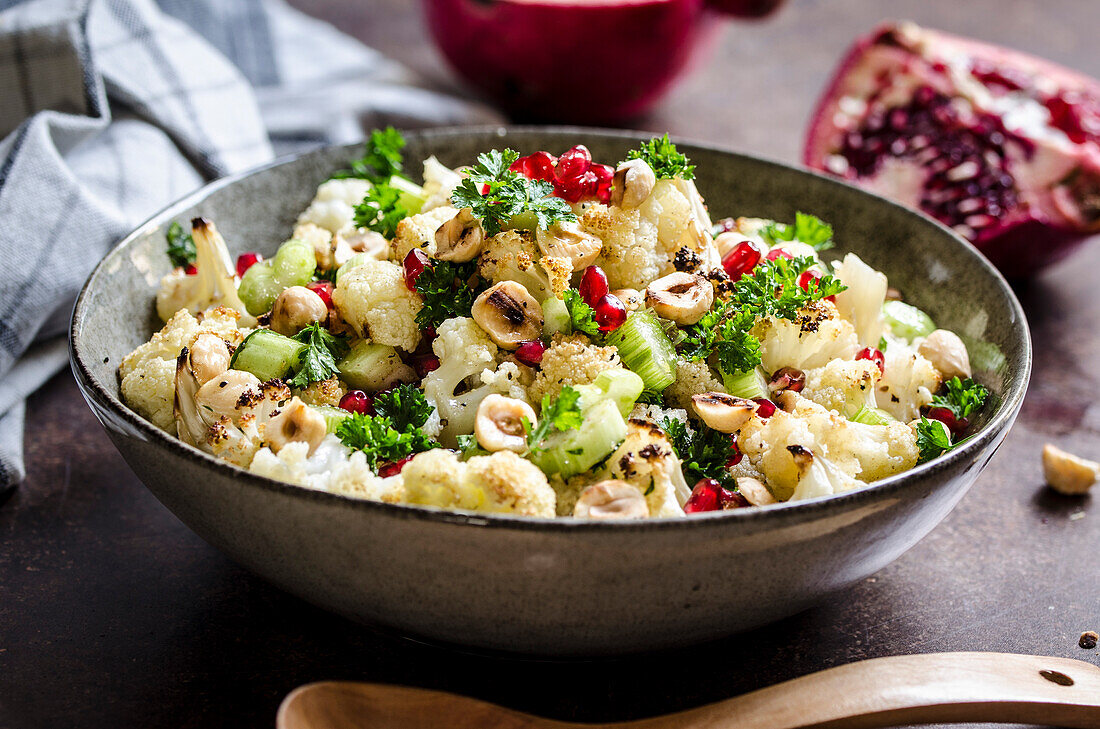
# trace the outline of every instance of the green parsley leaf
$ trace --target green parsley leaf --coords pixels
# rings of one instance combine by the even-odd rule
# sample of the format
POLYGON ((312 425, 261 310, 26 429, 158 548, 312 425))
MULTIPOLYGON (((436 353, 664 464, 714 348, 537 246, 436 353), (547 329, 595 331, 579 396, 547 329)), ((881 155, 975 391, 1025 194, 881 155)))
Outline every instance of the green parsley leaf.
POLYGON ((377 473, 380 464, 396 462, 410 455, 435 448, 437 444, 417 429, 397 430, 389 417, 378 415, 373 416, 357 413, 353 413, 340 421, 335 434, 345 446, 363 452, 370 468, 377 473))
POLYGON ((433 405, 428 401, 421 390, 412 384, 402 384, 387 391, 377 393, 374 397, 373 406, 377 415, 388 417, 392 422, 395 428, 402 431, 421 428, 426 423, 434 409, 433 405))
POLYGON ((565 385, 557 397, 553 399, 548 395, 543 397, 538 425, 532 425, 525 416, 523 424, 526 431, 529 451, 533 453, 545 450, 547 440, 554 431, 561 432, 579 428, 583 422, 583 416, 579 403, 580 393, 571 386, 565 385))
POLYGON ((416 322, 420 327, 437 326, 447 319, 455 317, 470 317, 472 305, 479 294, 488 286, 480 277, 476 277, 477 265, 476 261, 457 263, 442 261, 432 261, 431 265, 425 268, 416 281, 415 287, 423 300, 423 305, 416 317, 416 322))
POLYGON ((667 133, 661 137, 656 137, 647 142, 642 142, 639 149, 628 151, 627 160, 642 159, 648 163, 658 179, 670 179, 678 177, 685 180, 694 179, 694 165, 689 165, 689 159, 683 154, 679 152, 675 144, 671 142, 667 133))
POLYGON ((834 246, 832 227, 815 216, 797 211, 795 224, 791 225, 775 222, 769 223, 760 231, 760 235, 769 246, 773 246, 780 242, 798 241, 811 246, 818 251, 826 250, 834 246))
POLYGON ((532 180, 508 169, 520 155, 511 149, 500 151, 495 149, 478 156, 477 161, 461 184, 452 191, 451 202, 455 208, 470 208, 474 216, 480 219, 487 236, 495 235, 507 226, 513 216, 528 212, 535 216, 539 228, 546 229, 560 221, 576 221, 576 217, 566 200, 552 196, 553 186, 546 181, 532 180))
POLYGON ((972 379, 961 380, 956 376, 944 383, 947 390, 945 395, 938 394, 934 396, 930 407, 943 407, 949 409, 956 418, 968 418, 973 413, 983 407, 990 392, 983 386, 977 383, 972 379))
POLYGON ((354 214, 355 225, 360 228, 364 227, 379 233, 387 238, 393 238, 399 222, 411 214, 400 202, 402 192, 386 181, 375 183, 367 192, 362 201, 355 207, 354 214))
POLYGON ((950 432, 946 426, 938 420, 930 420, 922 416, 916 427, 917 443, 919 453, 918 464, 926 462, 952 449, 956 445, 952 445, 950 432))
POLYGON ((878 347, 879 351, 885 353, 887 350, 888 342, 884 336, 879 339, 878 347))
POLYGON ((655 389, 645 388, 637 399, 637 403, 658 405, 659 406, 664 406, 663 391, 653 390, 655 389))
POLYGON ((596 339, 599 335, 598 323, 594 320, 594 309, 584 301, 579 292, 574 289, 566 289, 563 294, 563 300, 569 313, 573 331, 582 333, 596 339))
POLYGON ((305 344, 306 348, 299 354, 297 374, 287 383, 294 387, 303 388, 314 382, 326 380, 338 373, 337 362, 349 350, 345 338, 335 336, 322 327, 317 321, 295 334, 294 339, 305 344))
POLYGON ((805 290, 799 284, 800 275, 817 263, 809 256, 792 259, 779 257, 772 261, 764 261, 749 273, 744 274, 736 283, 731 299, 743 309, 751 310, 757 318, 771 316, 795 321, 801 308, 811 303, 839 293, 847 289, 835 278, 828 274, 818 279, 810 279, 805 290))
POLYGON ((702 426, 697 430, 693 431, 677 419, 669 417, 661 420, 658 425, 665 432, 675 453, 680 460, 684 477, 688 484, 692 485, 705 478, 714 478, 725 488, 733 490, 737 487, 725 464, 737 453, 730 435, 702 426))
POLYGON ((481 448, 474 434, 459 434, 457 438, 458 447, 462 460, 467 460, 472 457, 482 455, 488 455, 489 452, 481 448))
POLYGON ((391 126, 381 130, 372 131, 367 142, 363 158, 350 162, 351 169, 338 171, 331 179, 355 178, 368 180, 374 183, 387 182, 393 175, 404 176, 402 150, 406 143, 401 134, 391 126))
POLYGON ((167 254, 174 267, 185 267, 194 263, 197 255, 196 247, 191 234, 185 234, 183 229, 179 222, 173 221, 169 226, 166 232, 167 248, 167 254))

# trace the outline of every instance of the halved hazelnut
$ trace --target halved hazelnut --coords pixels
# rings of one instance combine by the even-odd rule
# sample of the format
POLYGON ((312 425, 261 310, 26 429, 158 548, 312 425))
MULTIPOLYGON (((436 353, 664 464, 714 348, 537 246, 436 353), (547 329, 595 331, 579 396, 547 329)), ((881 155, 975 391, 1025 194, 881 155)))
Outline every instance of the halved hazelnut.
POLYGON ((649 516, 649 510, 644 495, 636 488, 621 480, 613 479, 599 482, 584 489, 581 493, 575 506, 573 516, 580 518, 602 520, 616 520, 645 518, 649 516))
POLYGON ((307 326, 315 322, 324 322, 328 315, 328 307, 319 295, 303 286, 293 286, 284 290, 276 299, 272 308, 270 325, 273 330, 286 336, 293 336, 307 326))
POLYGON ((714 293, 711 283, 701 275, 683 272, 676 272, 651 282, 646 291, 646 301, 660 316, 681 325, 696 324, 713 305, 714 293))
POLYGON ((277 453, 290 442, 306 442, 309 446, 309 454, 313 452, 327 433, 327 423, 323 416, 295 396, 279 414, 269 420, 264 427, 264 441, 273 452, 277 453))
POLYGON ((541 334, 544 320, 541 307, 538 301, 530 295, 523 285, 512 281, 503 281, 492 286, 476 298, 471 310, 471 315, 474 320, 499 347, 509 350, 515 350, 524 342, 538 338, 541 334))
POLYGON ((549 230, 539 229, 536 233, 536 242, 544 257, 569 259, 572 263, 573 271, 580 271, 595 262, 602 249, 602 241, 595 235, 582 231, 578 221, 567 221, 554 224, 549 230))
POLYGON ((973 375, 966 346, 958 336, 949 330, 937 329, 928 335, 918 348, 918 352, 924 357, 947 379, 957 376, 961 378, 967 378, 973 375))
POLYGON ((692 396, 692 404, 694 409, 707 426, 720 432, 732 434, 740 430, 743 425, 750 419, 756 408, 756 403, 751 400, 740 398, 722 392, 708 392, 692 396))
POLYGON ((484 449, 492 452, 508 450, 520 453, 527 449, 526 431, 523 422, 525 417, 532 426, 537 422, 535 412, 529 404, 521 400, 491 393, 479 405, 475 421, 474 432, 478 442, 484 449))
POLYGON ((641 205, 650 195, 656 183, 655 173, 646 161, 641 159, 633 159, 620 164, 614 174, 611 193, 610 204, 626 208, 635 208, 641 205))
POLYGON ((435 232, 436 249, 434 257, 439 260, 454 262, 466 262, 474 259, 480 253, 485 240, 484 231, 479 221, 473 214, 471 208, 463 208, 453 217, 441 225, 435 232))
POLYGON ((619 289, 611 292, 612 295, 620 299, 626 307, 628 311, 634 311, 639 309, 644 305, 645 301, 643 293, 635 289, 629 288, 624 289, 619 289))
POLYGON ((750 477, 738 477, 736 480, 738 491, 751 505, 760 506, 776 503, 778 502, 767 488, 764 483, 757 479, 750 477))

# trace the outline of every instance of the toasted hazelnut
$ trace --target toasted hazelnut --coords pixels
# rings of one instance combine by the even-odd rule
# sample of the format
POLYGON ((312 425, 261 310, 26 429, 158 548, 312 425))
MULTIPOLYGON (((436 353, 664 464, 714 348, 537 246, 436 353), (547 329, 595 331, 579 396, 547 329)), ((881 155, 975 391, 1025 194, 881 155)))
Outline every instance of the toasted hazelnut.
POLYGON ((641 205, 650 195, 656 183, 655 173, 646 161, 641 159, 633 159, 620 164, 614 174, 611 193, 610 204, 624 208, 635 208, 641 205))
POLYGON ((1085 494, 1100 475, 1100 463, 1084 459, 1062 450, 1051 444, 1045 444, 1042 453, 1042 459, 1044 474, 1047 483, 1058 492, 1069 495, 1085 494))
POLYGON ((629 288, 615 290, 610 294, 620 299, 626 307, 628 311, 634 311, 639 309, 643 306, 645 301, 643 293, 635 289, 629 288))
POLYGON ((735 433, 747 422, 755 411, 756 405, 753 401, 718 392, 708 392, 692 396, 692 407, 708 427, 723 433, 735 433))
POLYGON ((327 425, 325 417, 294 396, 284 409, 267 422, 263 430, 264 441, 273 452, 277 453, 290 442, 306 442, 309 446, 309 454, 313 452, 327 433, 327 425))
POLYGON ((521 343, 535 339, 541 335, 544 320, 541 307, 538 301, 528 293, 524 285, 511 281, 502 281, 492 286, 477 297, 471 309, 471 315, 474 320, 499 347, 509 350, 516 350, 521 343))
POLYGON ((553 258, 565 258, 572 262, 573 271, 580 271, 595 262, 602 249, 602 241, 595 235, 582 231, 578 221, 557 222, 548 230, 539 229, 536 233, 536 242, 543 256, 553 258))
POLYGON ((214 334, 208 333, 201 333, 190 346, 190 362, 192 371, 199 385, 201 385, 223 373, 228 369, 230 361, 230 354, 224 341, 214 334))
POLYGON ((199 405, 218 416, 227 416, 232 419, 238 402, 242 394, 250 388, 259 388, 261 384, 256 376, 246 371, 230 369, 210 379, 200 387, 196 394, 196 400, 199 405))
POLYGON ((286 289, 278 296, 273 304, 270 323, 271 329, 286 336, 293 336, 307 326, 315 322, 324 322, 328 315, 328 308, 319 295, 302 286, 293 286, 286 289))
POLYGON ((966 346, 958 336, 949 330, 937 329, 928 335, 918 348, 919 354, 926 358, 942 375, 946 380, 954 377, 967 378, 971 376, 972 371, 966 346))
POLYGON ((697 274, 676 272, 651 282, 646 291, 646 302, 662 317, 681 325, 689 325, 697 323, 712 306, 714 297, 713 287, 707 279, 697 274))
POLYGON ((434 257, 439 260, 455 262, 467 262, 477 257, 483 246, 485 239, 484 231, 478 219, 474 217, 471 208, 463 208, 452 218, 441 225, 435 232, 436 249, 434 257))
POLYGON ((649 516, 649 510, 644 495, 635 487, 621 480, 613 479, 599 482, 584 489, 577 500, 573 513, 574 517, 598 520, 616 520, 645 518, 649 516))
POLYGON ((751 505, 760 506, 776 503, 778 502, 767 488, 764 483, 757 479, 749 477, 738 477, 736 480, 738 491, 751 505))
POLYGON ((484 398, 479 405, 475 421, 474 432, 478 442, 484 449, 493 452, 503 450, 509 450, 519 453, 527 449, 526 432, 523 422, 525 417, 533 426, 536 422, 536 416, 532 407, 524 401, 496 394, 491 394, 484 398))

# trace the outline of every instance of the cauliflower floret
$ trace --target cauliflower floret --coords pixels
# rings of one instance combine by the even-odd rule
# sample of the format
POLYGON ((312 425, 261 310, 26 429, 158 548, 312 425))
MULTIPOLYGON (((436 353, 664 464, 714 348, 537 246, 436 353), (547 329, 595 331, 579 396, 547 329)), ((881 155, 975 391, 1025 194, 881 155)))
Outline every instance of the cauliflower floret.
MULTIPOLYGON (((549 297, 554 290, 547 270, 540 262, 539 251, 531 235, 515 230, 506 230, 490 238, 485 242, 478 260, 478 270, 481 277, 493 283, 505 281, 514 281, 524 286, 532 296, 541 302, 549 297)), ((548 259, 551 269, 555 271, 560 262, 555 259, 548 259)), ((555 276, 557 285, 561 285, 560 276, 556 271, 555 276)))
POLYGON ((299 216, 297 220, 298 225, 312 223, 334 234, 349 235, 355 231, 354 216, 354 209, 361 202, 371 187, 371 183, 361 179, 349 178, 328 180, 320 185, 312 202, 299 216))
POLYGON ((805 382, 801 394, 805 397, 848 418, 853 417, 863 406, 876 408, 875 387, 882 374, 875 363, 869 360, 844 360, 836 359, 823 366, 805 371, 805 382))
MULTIPOLYGON (((286 408, 307 407, 297 398, 293 396, 289 388, 278 380, 272 380, 248 389, 242 394, 230 415, 223 414, 213 421, 194 445, 238 466, 247 467, 265 442, 264 432, 267 422, 286 408)), ((202 430, 200 425, 180 421, 186 414, 182 413, 177 419, 177 426, 183 439, 186 427, 193 431, 202 430)), ((207 413, 196 407, 192 417, 196 414, 205 420, 207 413)), ((217 412, 208 416, 213 419, 217 412)))
POLYGON ((603 245, 596 263, 607 273, 610 289, 629 288, 644 290, 649 283, 664 273, 672 270, 669 254, 659 249, 657 224, 647 217, 643 217, 638 209, 624 209, 596 204, 587 208, 580 219, 581 229, 600 238, 603 245))
POLYGON ((498 348, 472 318, 458 317, 443 321, 437 329, 437 336, 432 345, 433 351, 440 360, 440 366, 423 379, 425 397, 432 402, 439 414, 441 426, 440 441, 447 446, 454 446, 458 435, 472 432, 478 404, 494 390, 487 383, 456 395, 455 390, 473 376, 480 378, 483 371, 495 367, 498 348))
POLYGON ((529 401, 537 407, 545 396, 555 399, 565 385, 573 386, 591 384, 600 373, 608 369, 622 368, 622 364, 615 347, 600 347, 589 343, 585 337, 579 335, 567 338, 556 334, 550 347, 544 352, 540 370, 536 374, 534 380, 529 389, 529 401))
POLYGON ((321 405, 338 407, 341 399, 347 390, 336 376, 329 379, 310 383, 306 387, 296 391, 296 393, 302 401, 310 405, 321 405))
POLYGON ((212 222, 204 218, 195 218, 192 222, 192 236, 196 251, 194 275, 186 275, 183 269, 177 268, 162 279, 156 297, 157 312, 161 319, 166 321, 182 308, 197 313, 212 307, 219 306, 239 311, 241 324, 253 326, 256 320, 249 314, 238 294, 236 268, 230 257, 226 243, 212 222))
POLYGON ((591 473, 581 473, 564 480, 560 474, 552 474, 548 480, 556 495, 556 515, 562 517, 568 517, 573 515, 576 504, 582 491, 588 486, 596 482, 591 473))
POLYGON ((665 408, 655 404, 637 403, 630 412, 629 417, 630 420, 644 420, 650 423, 659 424, 663 419, 670 418, 676 420, 685 425, 688 425, 688 414, 686 409, 680 408, 665 408))
POLYGON ((420 331, 415 319, 422 305, 419 295, 407 288, 401 266, 387 261, 366 260, 340 276, 332 296, 334 304, 341 318, 351 326, 359 336, 370 339, 377 344, 389 345, 412 351, 420 340, 420 331))
POLYGON ((337 493, 356 498, 398 503, 404 500, 404 490, 400 477, 380 478, 370 469, 362 452, 349 450, 334 435, 328 435, 317 447, 313 454, 309 456, 309 444, 302 442, 293 442, 286 445, 276 454, 266 447, 260 449, 255 455, 249 467, 250 471, 270 478, 319 490, 337 493))
POLYGON ((407 502, 413 504, 496 513, 508 513, 525 516, 552 517, 556 514, 556 495, 544 475, 537 467, 510 451, 500 451, 487 456, 476 456, 464 463, 452 450, 436 449, 416 455, 404 468, 401 474, 407 502))
POLYGON ((495 392, 526 402, 528 397, 528 389, 533 382, 534 376, 531 368, 512 361, 504 361, 494 370, 486 369, 481 372, 480 377, 481 382, 495 392))
POLYGON ((705 392, 726 392, 724 385, 709 366, 705 360, 689 360, 680 358, 677 362, 676 373, 676 379, 663 393, 663 398, 665 402, 675 407, 682 408, 693 418, 697 417, 692 405, 691 396, 705 392))
POLYGON ((867 484, 849 476, 835 466, 828 458, 803 449, 792 454, 799 468, 799 476, 797 485, 789 500, 796 501, 841 493, 859 488, 867 484))
POLYGON ((784 366, 805 370, 823 366, 833 359, 854 359, 859 347, 857 338, 852 324, 840 318, 834 305, 826 300, 819 300, 808 305, 799 312, 795 321, 770 317, 758 321, 751 331, 761 343, 761 357, 764 368, 770 373, 784 366))
POLYGON ((430 258, 434 258, 436 251, 435 233, 442 224, 457 215, 459 211, 449 206, 442 206, 419 214, 407 217, 399 221, 391 246, 393 260, 400 262, 414 248, 419 249, 430 258))
POLYGON ((680 462, 674 453, 665 433, 649 421, 632 419, 628 424, 628 434, 622 445, 607 459, 607 474, 604 478, 621 479, 644 493, 650 516, 657 517, 684 516, 683 505, 690 495, 691 489, 684 479, 680 462))
POLYGON ((651 193, 638 209, 642 217, 656 228, 659 248, 669 260, 682 245, 682 241, 692 220, 692 204, 681 190, 675 185, 674 180, 661 179, 656 182, 651 193))
POLYGON ((877 347, 885 329, 885 321, 882 310, 887 290, 887 277, 869 266, 853 253, 848 253, 843 260, 835 266, 835 275, 847 289, 836 295, 836 306, 841 316, 853 324, 862 347, 877 347))
MULTIPOLYGON (((918 353, 917 349, 903 340, 888 337, 888 344, 885 354, 885 371, 876 388, 876 400, 878 406, 900 421, 907 422, 918 417, 920 408, 932 402, 934 392, 939 388, 942 379, 940 374, 930 362, 918 353)), ((913 344, 920 346, 918 341, 913 344)))
POLYGON ((139 346, 124 358, 119 368, 121 393, 124 401, 139 414, 166 431, 175 432, 173 409, 176 358, 184 347, 189 346, 201 333, 212 333, 233 347, 241 343, 244 333, 237 328, 238 312, 220 307, 216 307, 200 314, 201 320, 186 310, 178 310, 159 331, 146 343, 139 346))
POLYGON ((440 163, 435 156, 431 156, 424 161, 423 168, 423 189, 426 199, 422 208, 422 212, 427 212, 449 204, 452 191, 461 183, 462 178, 460 174, 440 163))

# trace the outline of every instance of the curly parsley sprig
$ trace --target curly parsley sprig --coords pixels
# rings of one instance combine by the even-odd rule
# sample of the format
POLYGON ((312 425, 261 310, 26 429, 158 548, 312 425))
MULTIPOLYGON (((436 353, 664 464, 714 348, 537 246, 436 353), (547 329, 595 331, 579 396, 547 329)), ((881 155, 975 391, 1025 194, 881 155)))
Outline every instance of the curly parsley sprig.
POLYGON ((173 221, 166 230, 166 239, 168 244, 167 254, 174 267, 186 267, 194 263, 197 256, 196 246, 190 233, 185 233, 179 222, 173 221))
POLYGON ((726 489, 736 490, 735 479, 728 472, 726 465, 737 453, 730 435, 704 427, 691 431, 682 421, 669 417, 659 421, 658 425, 665 433, 676 455, 680 459, 682 471, 687 483, 692 485, 705 478, 714 478, 726 489))
POLYGON ((769 246, 773 246, 779 243, 793 241, 798 241, 811 246, 819 252, 834 247, 832 227, 815 216, 797 211, 794 225, 783 224, 773 221, 760 230, 760 235, 769 246))
POLYGON ((332 334, 318 323, 314 322, 297 333, 293 339, 306 345, 298 355, 298 371, 287 383, 298 388, 303 388, 314 382, 325 381, 338 373, 337 361, 345 355, 349 348, 345 339, 332 334))
POLYGON ((413 213, 401 204, 402 191, 390 184, 387 177, 387 181, 376 182, 367 192, 363 199, 354 209, 354 222, 357 227, 366 228, 379 233, 387 238, 393 238, 399 222, 413 213))
POLYGON ((423 433, 421 429, 431 415, 434 408, 419 389, 412 385, 401 385, 389 391, 376 395, 374 401, 375 415, 355 413, 342 419, 336 429, 335 434, 346 446, 363 452, 370 468, 376 472, 381 464, 397 462, 408 456, 438 447, 437 443, 423 433))
POLYGON ((487 236, 495 235, 507 226, 512 217, 521 213, 531 213, 536 217, 538 228, 545 229, 560 221, 576 221, 576 216, 565 200, 552 196, 553 184, 540 180, 533 180, 510 170, 509 166, 519 158, 518 153, 510 149, 501 151, 494 149, 487 153, 480 154, 467 176, 451 195, 452 205, 457 208, 470 208, 474 216, 480 219, 487 236))
POLYGON ((956 376, 944 383, 947 393, 935 395, 929 406, 933 408, 940 407, 948 409, 956 419, 968 418, 975 412, 983 407, 989 395, 989 391, 983 386, 969 378, 962 380, 956 376))
POLYGON ((387 181, 395 175, 404 177, 402 150, 406 144, 402 135, 390 125, 384 129, 372 131, 367 141, 363 157, 350 163, 350 168, 336 172, 331 179, 345 179, 349 178, 364 179, 376 184, 387 181))
POLYGON ((530 453, 537 453, 546 449, 548 438, 555 432, 563 432, 579 428, 583 422, 583 415, 579 403, 580 393, 573 387, 565 385, 557 397, 552 399, 549 395, 543 397, 538 423, 533 425, 525 416, 522 423, 527 434, 528 449, 530 453))
POLYGON ((627 160, 642 159, 651 167, 658 179, 667 179, 678 178, 689 180, 694 178, 694 165, 689 164, 689 159, 677 149, 676 145, 672 143, 667 133, 661 137, 656 137, 646 142, 641 143, 639 149, 631 150, 627 155, 627 160))
POLYGON ((475 299, 487 286, 486 282, 477 275, 477 261, 458 263, 434 260, 417 278, 415 285, 416 290, 422 297, 423 305, 416 317, 416 322, 420 327, 437 326, 447 319, 455 317, 469 317, 475 299))

